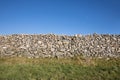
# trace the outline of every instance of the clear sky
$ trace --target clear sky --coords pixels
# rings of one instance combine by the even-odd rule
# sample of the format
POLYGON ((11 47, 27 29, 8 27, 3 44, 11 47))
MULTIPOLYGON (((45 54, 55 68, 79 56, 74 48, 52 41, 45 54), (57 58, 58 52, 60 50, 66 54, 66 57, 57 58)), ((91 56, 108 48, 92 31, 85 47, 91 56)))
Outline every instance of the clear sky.
POLYGON ((23 34, 21 33, 28 34, 46 34, 50 33, 59 34, 66 34, 70 35, 77 34, 90 34, 94 33, 103 34, 120 34, 120 0, 0 0, 0 34, 23 34))

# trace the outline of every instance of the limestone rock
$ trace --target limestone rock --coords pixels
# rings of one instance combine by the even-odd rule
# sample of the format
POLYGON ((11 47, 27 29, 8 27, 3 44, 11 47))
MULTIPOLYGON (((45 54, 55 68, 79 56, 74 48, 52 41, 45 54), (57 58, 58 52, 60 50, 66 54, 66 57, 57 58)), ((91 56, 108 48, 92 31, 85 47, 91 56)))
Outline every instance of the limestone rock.
POLYGON ((45 34, 36 35, 18 34, 8 35, 4 36, 0 36, 0 57, 8 56, 13 57, 11 56, 26 57, 30 58, 51 57, 59 57, 57 58, 64 57, 71 57, 79 55, 82 55, 88 57, 101 57, 99 58, 106 57, 120 57, 120 35, 115 35, 103 34, 99 35, 95 33, 92 35, 80 35, 78 34, 73 36, 61 35, 48 34, 44 35, 45 34))

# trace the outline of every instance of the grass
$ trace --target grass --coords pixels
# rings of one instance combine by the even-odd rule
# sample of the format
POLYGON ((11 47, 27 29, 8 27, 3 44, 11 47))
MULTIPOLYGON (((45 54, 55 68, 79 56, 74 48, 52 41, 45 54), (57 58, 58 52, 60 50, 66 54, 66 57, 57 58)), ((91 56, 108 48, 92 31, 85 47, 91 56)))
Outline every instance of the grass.
POLYGON ((120 60, 119 58, 115 59, 115 58, 107 60, 108 59, 96 59, 84 58, 79 56, 79 57, 70 58, 62 59, 51 58, 47 58, 41 59, 43 58, 35 59, 30 59, 21 57, 21 58, 16 57, 12 58, 0 58, 0 80, 120 80, 120 60))

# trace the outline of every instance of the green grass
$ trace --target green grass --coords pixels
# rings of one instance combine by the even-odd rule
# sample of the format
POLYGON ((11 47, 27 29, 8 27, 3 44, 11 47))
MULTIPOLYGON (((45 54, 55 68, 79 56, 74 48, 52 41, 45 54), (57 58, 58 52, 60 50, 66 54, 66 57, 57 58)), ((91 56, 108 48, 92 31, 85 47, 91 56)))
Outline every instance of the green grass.
POLYGON ((57 59, 53 58, 37 59, 18 58, 0 58, 0 80, 120 80, 120 59, 112 59, 108 60, 104 59, 94 59, 78 57, 74 57, 76 58, 57 59))

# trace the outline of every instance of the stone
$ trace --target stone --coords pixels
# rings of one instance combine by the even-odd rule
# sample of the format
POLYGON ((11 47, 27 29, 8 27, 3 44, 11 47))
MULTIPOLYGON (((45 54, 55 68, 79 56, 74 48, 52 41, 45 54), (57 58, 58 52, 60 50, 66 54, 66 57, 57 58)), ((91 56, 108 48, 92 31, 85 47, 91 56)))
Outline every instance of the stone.
POLYGON ((38 44, 42 44, 42 41, 38 41, 38 44))
POLYGON ((91 35, 87 35, 83 36, 79 34, 72 36, 63 35, 45 34, 35 35, 21 34, 17 34, 4 36, 0 36, 0 57, 8 56, 12 57, 11 56, 25 57, 32 58, 49 57, 56 57, 56 56, 60 58, 61 57, 71 57, 79 55, 87 56, 92 57, 102 57, 100 58, 107 57, 120 57, 120 39, 120 35, 113 35, 105 34, 101 35, 94 33, 96 34, 91 35))
POLYGON ((56 50, 53 48, 51 48, 52 53, 54 51, 56 50))
POLYGON ((8 48, 4 46, 4 47, 1 48, 6 49, 8 48))
POLYGON ((117 52, 120 53, 120 47, 117 52))

